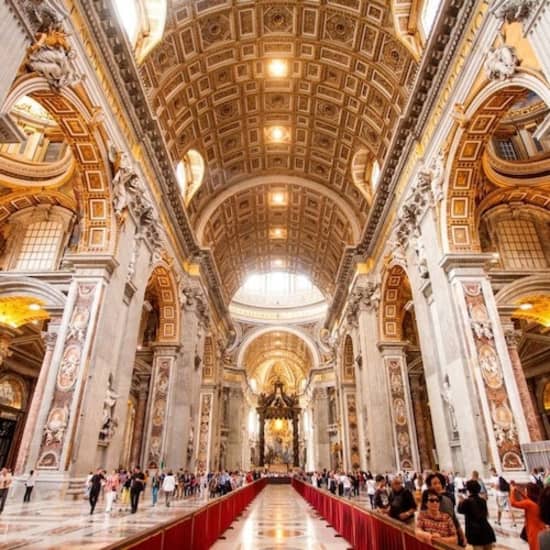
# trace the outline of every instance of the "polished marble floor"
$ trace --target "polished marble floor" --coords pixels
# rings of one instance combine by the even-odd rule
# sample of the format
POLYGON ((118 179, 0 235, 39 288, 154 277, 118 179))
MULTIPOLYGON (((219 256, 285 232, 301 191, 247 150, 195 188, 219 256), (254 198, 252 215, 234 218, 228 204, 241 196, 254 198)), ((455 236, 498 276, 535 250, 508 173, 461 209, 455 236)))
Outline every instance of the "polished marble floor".
POLYGON ((268 485, 251 504, 240 519, 233 523, 233 528, 225 532, 225 539, 219 541, 213 546, 213 550, 262 550, 283 548, 287 550, 347 550, 349 546, 344 539, 338 537, 336 531, 326 525, 290 485, 268 485))
MULTIPOLYGON (((170 508, 165 507, 161 498, 155 508, 151 506, 150 496, 141 499, 139 513, 133 514, 116 504, 111 514, 104 513, 104 503, 100 500, 94 515, 90 516, 88 503, 83 499, 77 502, 61 501, 33 502, 24 505, 9 498, 0 519, 0 550, 97 550, 160 523, 194 510, 205 504, 202 500, 193 498, 173 502, 170 508)), ((268 485, 235 523, 213 547, 218 550, 255 550, 283 548, 290 550, 306 549, 317 550, 327 549, 344 550, 350 546, 330 528, 289 485, 268 485)), ((504 514, 502 526, 495 526, 496 507, 491 497, 489 503, 491 522, 495 527, 498 542, 497 549, 524 550, 528 546, 518 537, 524 520, 521 511, 516 511, 515 528, 510 515, 504 514)), ((353 500, 368 509, 369 505, 365 494, 353 500)))
POLYGON ((94 550, 102 548, 175 517, 203 506, 205 502, 195 498, 173 501, 168 509, 160 499, 156 507, 152 507, 149 495, 146 494, 136 514, 130 514, 127 508, 115 504, 110 514, 104 513, 104 502, 99 501, 94 515, 89 515, 89 506, 86 500, 74 502, 62 501, 45 501, 26 504, 16 503, 9 498, 4 510, 0 516, 0 550, 75 550, 79 549, 94 550))

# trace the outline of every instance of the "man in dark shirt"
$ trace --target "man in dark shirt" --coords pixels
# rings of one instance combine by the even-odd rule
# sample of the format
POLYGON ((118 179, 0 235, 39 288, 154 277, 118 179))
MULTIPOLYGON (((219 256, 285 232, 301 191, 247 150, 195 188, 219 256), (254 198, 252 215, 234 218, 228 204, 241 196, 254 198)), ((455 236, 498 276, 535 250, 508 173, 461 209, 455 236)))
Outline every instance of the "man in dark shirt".
POLYGON ((93 514, 96 506, 99 495, 101 491, 102 483, 105 478, 103 470, 100 467, 92 477, 90 481, 89 494, 90 510, 90 514, 93 514))
POLYGON ((143 490, 145 486, 145 476, 143 472, 141 472, 140 467, 136 466, 133 473, 131 477, 131 485, 130 489, 131 505, 131 513, 136 513, 138 508, 139 498, 140 494, 143 490))
POLYGON ((400 521, 407 522, 413 521, 416 508, 416 503, 412 492, 404 487, 401 477, 397 476, 392 480, 391 487, 392 489, 389 498, 389 516, 400 521))

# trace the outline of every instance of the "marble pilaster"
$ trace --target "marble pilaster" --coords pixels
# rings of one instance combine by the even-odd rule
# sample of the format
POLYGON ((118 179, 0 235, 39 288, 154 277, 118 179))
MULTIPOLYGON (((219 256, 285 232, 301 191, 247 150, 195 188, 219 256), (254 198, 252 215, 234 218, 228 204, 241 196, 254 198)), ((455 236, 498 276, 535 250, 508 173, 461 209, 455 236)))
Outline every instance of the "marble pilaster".
POLYGON ((45 352, 38 378, 34 390, 25 425, 16 463, 15 474, 24 474, 26 470, 35 468, 33 464, 29 464, 27 469, 27 464, 31 442, 37 428, 38 416, 44 396, 46 383, 50 375, 50 371, 61 322, 61 318, 54 318, 49 321, 47 331, 43 333, 43 337, 45 344, 45 352))
POLYGON ((395 454, 388 442, 392 440, 392 424, 389 398, 383 358, 375 343, 376 336, 379 332, 378 315, 377 308, 361 305, 357 313, 357 317, 362 367, 360 373, 367 419, 366 435, 370 448, 368 467, 372 472, 384 472, 396 468, 395 454))
POLYGON ((329 416, 329 400, 326 388, 318 388, 314 391, 313 398, 312 414, 313 420, 313 434, 315 455, 314 458, 314 465, 315 469, 320 470, 324 468, 329 468, 330 464, 330 444, 328 432, 329 416))
POLYGON ((154 353, 149 392, 150 397, 147 418, 147 441, 144 454, 146 468, 175 467, 167 461, 168 427, 173 421, 173 416, 169 413, 171 405, 171 397, 175 390, 174 377, 173 372, 175 368, 176 356, 178 350, 176 346, 157 343, 154 347, 154 353))
POLYGON ((418 470, 419 466, 417 442, 413 418, 404 343, 382 342, 378 344, 383 358, 386 376, 392 422, 393 448, 396 456, 396 460, 399 470, 418 470))
POLYGON ((445 257, 442 263, 448 273, 454 295, 454 301, 458 316, 462 322, 462 333, 467 354, 470 360, 477 391, 483 410, 483 416, 490 449, 492 462, 498 470, 525 471, 520 444, 529 440, 529 435, 513 370, 491 286, 483 267, 487 259, 484 255, 450 255, 445 257))
POLYGON ((531 441, 539 441, 543 440, 533 402, 526 380, 525 375, 517 347, 519 335, 512 323, 503 326, 506 343, 521 403, 529 434, 531 441))
POLYGON ((170 414, 168 426, 166 464, 174 468, 180 467, 188 462, 188 447, 190 439, 192 445, 196 446, 199 408, 199 397, 201 389, 202 375, 201 363, 203 343, 201 320, 195 304, 191 306, 184 306, 181 312, 181 328, 180 351, 175 360, 172 384, 170 414))
POLYGON ((0 107, 1 107, 23 61, 27 53, 27 49, 31 42, 32 38, 32 30, 25 23, 24 19, 20 17, 21 13, 20 9, 13 0, 3 0, 0 4, 0 35, 4 44, 9 46, 0 49, 0 107))
POLYGON ((428 432, 426 424, 427 421, 425 411, 427 405, 424 393, 421 386, 421 377, 418 375, 409 377, 411 399, 413 410, 419 460, 421 472, 430 468, 433 462, 431 454, 433 442, 428 432))
POLYGON ((130 458, 130 466, 142 465, 142 456, 143 436, 145 425, 147 406, 148 388, 146 383, 141 383, 139 391, 136 409, 135 421, 132 440, 132 446, 130 458))

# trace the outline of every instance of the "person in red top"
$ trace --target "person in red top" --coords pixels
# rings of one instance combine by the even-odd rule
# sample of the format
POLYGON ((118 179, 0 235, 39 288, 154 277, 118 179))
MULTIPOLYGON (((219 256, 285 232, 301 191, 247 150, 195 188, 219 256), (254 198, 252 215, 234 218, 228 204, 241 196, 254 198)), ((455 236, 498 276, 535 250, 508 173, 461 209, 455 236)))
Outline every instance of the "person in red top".
POLYGON ((528 483, 526 487, 527 494, 520 491, 517 487, 514 482, 510 482, 510 502, 513 507, 525 510, 525 527, 530 550, 539 550, 538 534, 545 529, 545 525, 540 516, 540 512, 538 502, 540 491, 539 487, 534 483, 528 483))

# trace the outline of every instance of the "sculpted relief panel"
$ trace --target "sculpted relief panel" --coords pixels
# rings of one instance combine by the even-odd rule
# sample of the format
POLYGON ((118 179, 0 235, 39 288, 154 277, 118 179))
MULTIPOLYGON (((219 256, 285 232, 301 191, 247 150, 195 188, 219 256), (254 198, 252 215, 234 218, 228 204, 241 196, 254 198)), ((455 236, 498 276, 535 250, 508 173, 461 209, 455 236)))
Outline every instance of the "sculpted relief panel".
POLYGON ((93 329, 93 323, 91 317, 93 302, 99 290, 98 285, 91 283, 77 283, 76 288, 76 300, 65 339, 63 351, 56 378, 56 384, 52 401, 46 422, 37 465, 38 469, 64 469, 65 465, 61 463, 62 452, 66 442, 67 432, 76 404, 74 400, 77 393, 77 383, 86 364, 86 358, 87 340, 93 329))
POLYGON ((479 364, 485 392, 491 416, 491 422, 497 446, 499 458, 504 470, 523 470, 524 468, 518 436, 517 426, 511 409, 509 397, 504 381, 504 375, 494 340, 493 332, 486 305, 482 287, 480 283, 463 283, 463 287, 479 364))

